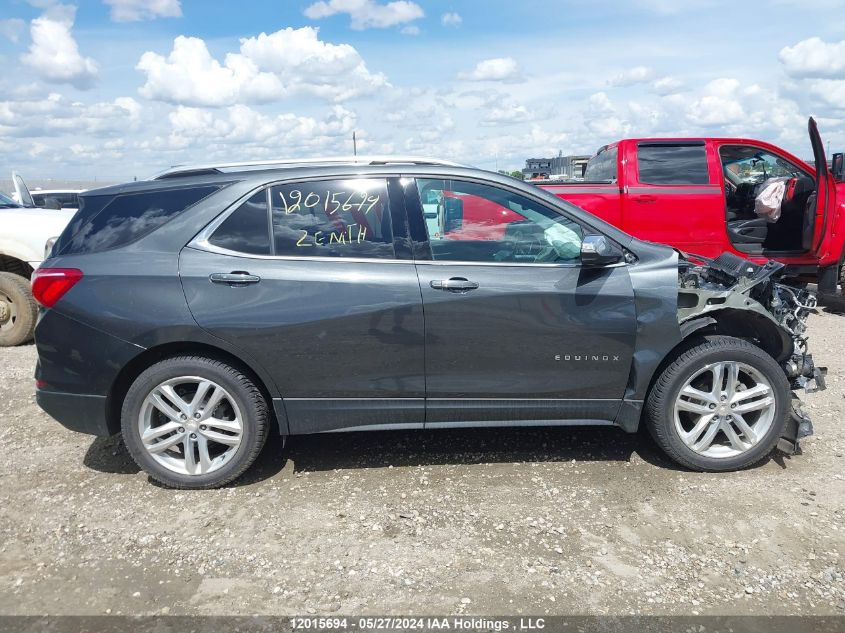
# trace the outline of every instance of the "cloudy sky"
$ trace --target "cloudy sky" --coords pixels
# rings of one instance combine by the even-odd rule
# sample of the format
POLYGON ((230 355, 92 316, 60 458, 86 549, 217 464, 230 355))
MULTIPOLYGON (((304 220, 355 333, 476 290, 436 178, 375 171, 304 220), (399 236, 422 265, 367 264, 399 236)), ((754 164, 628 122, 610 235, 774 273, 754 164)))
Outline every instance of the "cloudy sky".
POLYGON ((359 153, 433 155, 489 168, 519 168, 527 156, 593 152, 598 146, 625 136, 715 135, 761 137, 807 157, 806 118, 814 115, 833 151, 845 149, 845 0, 770 0, 763 2, 704 0, 547 1, 515 0, 240 0, 82 0, 74 4, 40 0, 0 0, 0 173, 17 169, 30 177, 125 179, 147 176, 171 164, 217 160, 351 154, 352 130, 358 131, 359 153))

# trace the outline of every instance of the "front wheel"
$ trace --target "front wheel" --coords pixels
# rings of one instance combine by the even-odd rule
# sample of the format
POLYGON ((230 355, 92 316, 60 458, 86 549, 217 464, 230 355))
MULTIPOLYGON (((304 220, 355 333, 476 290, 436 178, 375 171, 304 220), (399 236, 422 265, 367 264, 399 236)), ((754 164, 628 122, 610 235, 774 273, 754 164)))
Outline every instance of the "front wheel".
POLYGON ((199 489, 217 487, 235 480, 254 462, 266 439, 269 415, 265 398, 246 374, 220 361, 200 356, 181 356, 162 361, 145 370, 130 387, 122 407, 121 422, 124 441, 135 462, 154 479, 170 487, 199 489))
POLYGON ((726 471, 746 468, 762 460, 770 454, 784 430, 790 410, 790 393, 788 380, 775 359, 758 347, 744 340, 726 336, 711 336, 686 350, 665 368, 653 386, 647 402, 647 423, 651 434, 664 451, 676 462, 693 470, 706 471, 726 471))

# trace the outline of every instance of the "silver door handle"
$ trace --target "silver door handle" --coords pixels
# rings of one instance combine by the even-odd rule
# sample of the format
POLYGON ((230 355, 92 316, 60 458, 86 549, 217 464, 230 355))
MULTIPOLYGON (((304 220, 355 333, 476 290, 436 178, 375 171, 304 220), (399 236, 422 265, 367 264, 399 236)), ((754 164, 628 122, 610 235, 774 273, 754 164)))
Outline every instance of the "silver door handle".
POLYGON ((244 272, 236 271, 231 273, 214 273, 209 276, 211 283, 227 284, 231 286, 239 286, 259 283, 261 277, 244 272))
POLYGON ((464 278, 451 278, 446 280, 434 280, 430 281, 431 288, 438 290, 444 290, 454 292, 464 292, 476 289, 479 287, 478 282, 470 281, 464 278))

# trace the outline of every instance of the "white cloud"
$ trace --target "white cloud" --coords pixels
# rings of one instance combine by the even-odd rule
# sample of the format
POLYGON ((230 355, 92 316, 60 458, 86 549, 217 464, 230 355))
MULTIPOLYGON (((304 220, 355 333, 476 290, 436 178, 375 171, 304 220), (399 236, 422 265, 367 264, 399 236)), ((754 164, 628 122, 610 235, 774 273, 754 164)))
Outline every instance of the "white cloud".
POLYGON ((593 94, 589 97, 588 102, 592 113, 606 114, 614 112, 616 110, 605 92, 600 92, 593 94))
POLYGON ((167 57, 151 52, 144 52, 136 68, 147 76, 141 91, 142 96, 171 103, 196 106, 226 106, 238 103, 267 103, 297 94, 311 94, 322 98, 339 101, 370 93, 389 85, 384 74, 370 72, 355 48, 347 44, 336 45, 319 40, 317 28, 305 27, 298 29, 288 28, 272 33, 241 39, 240 53, 227 53, 222 64, 211 55, 203 39, 180 36, 175 39, 173 49, 167 57))
POLYGON ((181 17, 182 13, 180 0, 102 0, 111 7, 111 19, 116 22, 127 22, 154 19, 160 17, 181 17))
POLYGON ((304 27, 299 29, 287 28, 268 35, 263 33, 256 37, 241 40, 241 52, 245 58, 257 64, 260 69, 274 73, 294 92, 306 92, 329 99, 342 100, 370 93, 389 85, 385 76, 380 73, 371 73, 355 48, 348 44, 333 44, 322 41, 318 38, 318 28, 304 27))
POLYGON ((725 126, 740 123, 745 116, 745 112, 741 104, 736 100, 716 95, 706 95, 695 101, 688 107, 687 118, 693 124, 701 126, 725 126))
POLYGON ((421 32, 420 28, 415 25, 408 25, 410 26, 403 27, 400 32, 403 34, 415 36, 420 34, 421 32))
POLYGON ((100 137, 121 136, 138 129, 142 114, 142 106, 132 97, 121 97, 112 101, 87 104, 69 100, 58 93, 51 93, 45 96, 34 94, 18 100, 0 101, 0 137, 47 138, 74 136, 100 137))
POLYGON ((726 98, 730 98, 736 95, 739 91, 742 85, 736 78, 718 78, 709 82, 704 86, 703 90, 705 94, 726 98))
POLYGON ((279 78, 273 74, 259 71, 255 64, 241 55, 228 54, 224 65, 211 56, 204 41, 198 38, 179 36, 174 40, 173 49, 167 58, 152 52, 145 52, 135 68, 146 74, 146 82, 139 91, 146 98, 180 104, 215 106, 229 105, 239 101, 254 102, 267 102, 282 97, 285 91, 279 78))
POLYGON ((341 13, 348 14, 351 19, 351 28, 358 30, 369 28, 386 28, 409 22, 424 17, 424 10, 417 4, 408 0, 398 0, 382 4, 372 0, 321 0, 307 7, 304 11, 304 15, 311 19, 321 19, 341 13))
POLYGON ((33 20, 30 27, 32 42, 27 53, 21 56, 21 60, 30 67, 44 80, 60 83, 69 83, 80 89, 91 88, 97 76, 98 68, 93 59, 81 55, 77 44, 71 32, 75 18, 75 7, 67 5, 54 5, 39 17, 33 20))
POLYGON ((26 24, 23 19, 16 18, 0 19, 0 36, 4 37, 15 43, 19 41, 20 35, 24 29, 26 24))
POLYGON ((501 125, 511 125, 519 123, 524 123, 535 119, 537 117, 524 105, 511 102, 494 102, 481 119, 481 124, 486 126, 501 125))
POLYGON ((641 83, 645 83, 651 80, 654 76, 654 69, 644 66, 637 66, 626 70, 618 74, 609 81, 609 85, 616 87, 626 87, 641 83))
POLYGON ((446 26, 457 27, 461 25, 463 21, 461 15, 456 12, 446 12, 441 17, 441 25, 446 26))
POLYGON ((654 80, 651 85, 654 92, 659 95, 664 96, 676 94, 686 89, 685 84, 680 80, 674 77, 666 76, 654 80))
POLYGON ((841 114, 845 109, 845 80, 819 79, 808 82, 804 87, 817 101, 825 104, 828 108, 841 114))
POLYGON ((510 81, 519 80, 520 72, 517 62, 512 58, 508 57, 502 58, 493 58, 484 60, 478 63, 472 71, 460 73, 459 78, 464 80, 473 81, 510 81))
POLYGON ((845 39, 839 42, 829 43, 825 42, 818 37, 811 37, 792 46, 782 48, 778 57, 789 75, 795 77, 840 77, 845 76, 845 39))
POLYGON ((342 106, 333 106, 322 119, 288 113, 267 116, 245 105, 235 105, 220 113, 198 108, 179 106, 168 115, 171 128, 170 136, 165 140, 169 148, 206 147, 210 145, 238 145, 253 146, 257 149, 270 147, 278 154, 291 155, 300 155, 316 151, 332 151, 337 154, 343 153, 343 145, 356 127, 356 114, 342 106))

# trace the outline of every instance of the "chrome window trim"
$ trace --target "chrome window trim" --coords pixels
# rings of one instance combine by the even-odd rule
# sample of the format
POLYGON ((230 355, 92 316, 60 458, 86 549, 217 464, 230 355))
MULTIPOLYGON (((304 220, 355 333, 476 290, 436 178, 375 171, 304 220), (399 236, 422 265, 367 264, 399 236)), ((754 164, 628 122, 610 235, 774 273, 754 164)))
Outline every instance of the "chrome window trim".
MULTIPOLYGON (((298 261, 368 263, 402 264, 423 265, 449 266, 488 267, 525 267, 564 268, 569 269, 582 267, 581 263, 541 263, 519 262, 468 262, 456 260, 432 260, 364 258, 340 257, 298 256, 248 254, 218 247, 203 240, 194 240, 186 246, 199 251, 248 259, 290 261, 298 261)), ((626 262, 623 261, 605 266, 601 268, 613 268, 627 266, 626 262)))
POLYGON ((414 260, 410 259, 385 258, 335 257, 307 256, 269 255, 261 255, 238 252, 216 246, 204 240, 195 240, 194 240, 186 246, 195 250, 248 259, 271 260, 288 261, 311 261, 367 263, 410 264, 414 264, 414 260))
MULTIPOLYGON (((284 178, 263 184, 238 199, 201 230, 186 246, 201 251, 247 259, 291 261, 312 261, 403 264, 457 266, 508 267, 575 268, 582 268, 581 263, 549 262, 536 263, 526 262, 476 262, 457 260, 431 260, 388 258, 334 257, 249 254, 216 246, 209 242, 209 238, 220 225, 245 202, 262 189, 267 190, 268 210, 272 208, 271 191, 272 187, 294 183, 357 178, 382 178, 387 182, 391 178, 409 178, 415 181, 419 178, 438 179, 438 175, 419 175, 411 171, 401 173, 369 174, 362 173, 349 178, 323 175, 305 178, 284 178)), ((461 177, 444 174, 442 178, 476 183, 494 187, 527 197, 544 206, 549 206, 547 201, 514 188, 481 178, 461 177)), ((585 226, 599 233, 594 227, 555 208, 560 215, 581 226, 585 226)), ((275 252, 275 242, 273 237, 271 212, 268 211, 270 226, 271 252, 275 252)), ((601 268, 613 268, 627 266, 628 262, 622 261, 601 268)))

